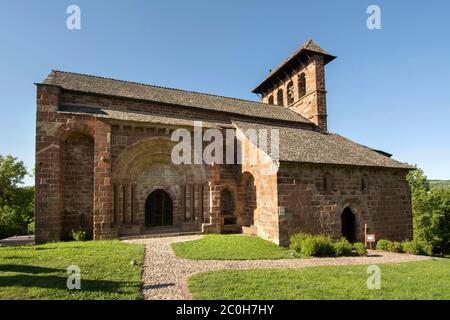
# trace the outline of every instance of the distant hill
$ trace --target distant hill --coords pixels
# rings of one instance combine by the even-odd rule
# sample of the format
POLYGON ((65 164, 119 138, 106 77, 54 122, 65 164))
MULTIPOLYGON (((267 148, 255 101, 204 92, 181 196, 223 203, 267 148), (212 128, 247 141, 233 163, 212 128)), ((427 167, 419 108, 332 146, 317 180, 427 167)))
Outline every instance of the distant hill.
POLYGON ((450 180, 429 180, 430 186, 432 188, 443 188, 450 189, 450 180))

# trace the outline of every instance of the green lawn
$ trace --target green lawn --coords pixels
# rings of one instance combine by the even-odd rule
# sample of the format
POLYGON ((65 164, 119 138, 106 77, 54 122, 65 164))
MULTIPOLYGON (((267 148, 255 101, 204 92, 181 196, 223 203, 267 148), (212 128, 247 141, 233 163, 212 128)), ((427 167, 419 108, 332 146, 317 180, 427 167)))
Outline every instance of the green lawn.
POLYGON ((381 273, 381 290, 368 290, 366 283, 368 277, 367 266, 350 266, 316 267, 293 269, 268 269, 228 270, 216 271, 196 274, 188 280, 189 288, 195 299, 256 299, 260 300, 269 299, 434 299, 450 299, 450 260, 438 260, 385 265, 380 263, 381 273))
POLYGON ((288 250, 280 247, 273 243, 254 236, 234 235, 206 235, 203 239, 176 243, 172 244, 172 248, 178 257, 197 260, 244 260, 267 259, 277 259, 290 258, 288 250))
POLYGON ((117 241, 92 241, 88 242, 69 242, 53 243, 44 245, 17 247, 0 247, 0 299, 137 299, 141 298, 140 289, 140 275, 144 249, 142 245, 127 244, 117 241), (75 265, 81 269, 81 290, 69 290, 65 287, 68 275, 67 267, 75 265), (132 259, 136 261, 136 265, 129 264, 132 259))

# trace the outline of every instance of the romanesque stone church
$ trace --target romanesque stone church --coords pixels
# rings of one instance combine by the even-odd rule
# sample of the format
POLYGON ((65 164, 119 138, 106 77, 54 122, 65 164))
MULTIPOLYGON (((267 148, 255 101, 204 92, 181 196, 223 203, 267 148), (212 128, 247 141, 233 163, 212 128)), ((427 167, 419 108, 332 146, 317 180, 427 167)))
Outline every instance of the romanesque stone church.
MULTIPOLYGON (((95 239, 110 239, 122 237, 205 232, 214 233, 242 232, 256 235, 282 245, 288 245, 290 235, 297 232, 324 233, 337 238, 343 236, 352 241, 364 241, 365 226, 380 239, 402 240, 412 238, 411 195, 405 176, 412 167, 392 159, 390 154, 358 144, 327 130, 325 66, 336 58, 310 39, 270 73, 253 91, 261 97, 261 102, 257 102, 55 70, 41 83, 37 84, 36 171, 36 242, 64 240, 72 230, 84 230, 95 239), (265 129, 276 130, 279 135, 277 170, 264 170, 275 162, 174 164, 171 157, 175 143, 171 137, 175 130, 182 128, 194 133, 194 122, 202 121, 202 130, 214 129, 239 131, 265 129)), ((238 141, 237 146, 247 145, 242 154, 263 154, 267 152, 257 144, 238 141)))

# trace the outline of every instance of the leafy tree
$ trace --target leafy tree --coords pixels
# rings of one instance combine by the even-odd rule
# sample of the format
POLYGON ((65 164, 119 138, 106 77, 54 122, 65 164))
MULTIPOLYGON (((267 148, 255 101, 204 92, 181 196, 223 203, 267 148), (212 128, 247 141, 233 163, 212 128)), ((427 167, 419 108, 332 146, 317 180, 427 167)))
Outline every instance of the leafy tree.
POLYGON ((11 205, 12 198, 19 184, 22 184, 25 177, 27 173, 24 163, 11 155, 4 157, 0 154, 0 206, 7 205, 11 205))
POLYGON ((13 235, 29 233, 28 225, 32 224, 34 220, 34 187, 20 187, 19 185, 23 183, 23 179, 27 175, 27 171, 23 162, 10 155, 4 157, 0 154, 0 238, 8 237, 13 235))
POLYGON ((412 195, 413 222, 414 228, 414 238, 417 240, 425 241, 433 245, 435 252, 448 252, 450 239, 450 190, 439 188, 430 189, 430 185, 421 168, 410 172, 407 179, 411 187, 412 195))

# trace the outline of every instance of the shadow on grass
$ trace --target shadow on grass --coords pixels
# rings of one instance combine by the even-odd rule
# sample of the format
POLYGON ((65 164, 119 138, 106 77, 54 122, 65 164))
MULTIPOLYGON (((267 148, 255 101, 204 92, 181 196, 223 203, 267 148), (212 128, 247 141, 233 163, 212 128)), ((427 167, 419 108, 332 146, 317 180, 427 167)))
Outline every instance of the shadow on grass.
POLYGON ((6 257, 2 257, 2 259, 7 260, 29 260, 33 259, 32 257, 20 256, 4 256, 6 257))
POLYGON ((152 290, 166 288, 171 287, 176 285, 173 283, 163 283, 161 284, 143 285, 142 288, 144 290, 152 290))
MULTIPOLYGON (((52 289, 67 290, 67 277, 55 276, 46 276, 30 275, 20 274, 22 275, 6 276, 0 277, 0 288, 9 287, 35 288, 52 289)), ((75 290, 73 291, 92 292, 118 292, 125 287, 134 285, 138 286, 138 283, 126 282, 121 282, 101 280, 91 280, 81 279, 81 290, 75 290)))
POLYGON ((65 272, 65 270, 53 268, 43 267, 28 265, 3 264, 1 265, 0 266, 0 272, 5 272, 26 273, 37 274, 44 273, 65 272))

